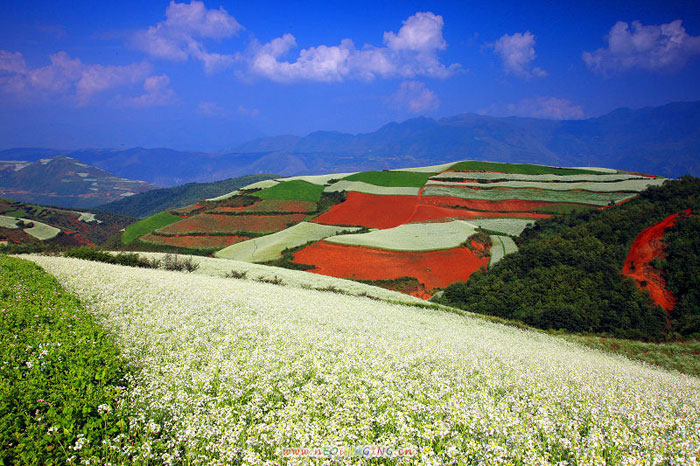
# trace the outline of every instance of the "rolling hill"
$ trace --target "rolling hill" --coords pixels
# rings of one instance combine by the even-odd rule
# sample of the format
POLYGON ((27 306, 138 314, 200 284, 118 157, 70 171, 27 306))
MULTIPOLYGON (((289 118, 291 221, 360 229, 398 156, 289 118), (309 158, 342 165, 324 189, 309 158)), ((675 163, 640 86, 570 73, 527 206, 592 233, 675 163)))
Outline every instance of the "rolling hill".
POLYGON ((51 158, 43 158, 33 162, 10 160, 0 160, 0 196, 27 202, 77 208, 89 208, 115 200, 156 188, 157 187, 147 182, 121 178, 72 158, 63 156, 55 156, 51 158))
POLYGON ((100 245, 133 222, 133 218, 96 211, 72 210, 30 204, 19 201, 0 199, 0 243, 34 246, 40 248, 44 246, 69 246, 100 245))
POLYGON ((454 282, 468 279, 475 271, 495 266, 504 256, 518 249, 514 241, 528 225, 564 212, 596 210, 627 201, 649 186, 662 184, 665 179, 637 173, 595 168, 560 168, 551 166, 465 161, 434 166, 388 171, 374 171, 273 179, 258 182, 214 199, 204 200, 183 208, 170 209, 129 226, 122 236, 122 242, 131 248, 162 251, 182 249, 189 252, 214 253, 217 257, 308 270, 315 273, 360 281, 427 298, 454 282))

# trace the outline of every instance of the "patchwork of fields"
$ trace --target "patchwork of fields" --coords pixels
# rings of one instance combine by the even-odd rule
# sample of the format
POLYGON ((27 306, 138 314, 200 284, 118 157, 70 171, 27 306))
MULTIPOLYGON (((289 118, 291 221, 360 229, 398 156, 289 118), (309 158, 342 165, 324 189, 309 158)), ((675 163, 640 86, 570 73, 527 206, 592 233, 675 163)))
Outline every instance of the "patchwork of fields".
POLYGON ((310 272, 366 281, 425 298, 429 297, 450 283, 467 279, 473 272, 499 261, 504 255, 517 250, 516 237, 535 220, 566 212, 601 208, 633 198, 646 187, 663 184, 664 179, 642 174, 595 168, 564 168, 535 165, 467 161, 437 166, 398 170, 304 176, 258 182, 226 195, 171 212, 166 223, 141 233, 140 243, 205 251, 220 249, 215 256, 253 262, 275 261, 285 267, 309 268, 310 272))
MULTIPOLYGON (((668 372, 542 334, 491 323, 473 317, 331 293, 233 279, 126 267, 59 257, 33 256, 34 260, 77 296, 117 344, 129 367, 136 368, 125 380, 121 396, 111 406, 128 415, 129 428, 105 439, 112 464, 298 464, 302 462, 284 456, 284 448, 374 445, 411 449, 414 453, 397 461, 403 465, 478 464, 697 464, 700 441, 700 382, 696 378, 668 372)), ((103 463, 105 459, 84 457, 80 439, 69 447, 77 462, 103 463)), ((116 422, 114 415, 104 414, 100 422, 116 422)), ((375 460, 354 458, 361 465, 375 460)))

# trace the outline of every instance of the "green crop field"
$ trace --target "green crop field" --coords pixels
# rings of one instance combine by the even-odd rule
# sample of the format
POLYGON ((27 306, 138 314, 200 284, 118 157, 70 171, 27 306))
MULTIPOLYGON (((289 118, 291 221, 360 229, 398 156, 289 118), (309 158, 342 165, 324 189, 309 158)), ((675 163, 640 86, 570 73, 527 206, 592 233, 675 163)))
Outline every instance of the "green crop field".
POLYGON ((533 175, 547 174, 564 175, 587 174, 600 174, 600 172, 591 170, 568 168, 562 168, 539 165, 521 164, 515 164, 492 162, 470 161, 463 161, 450 166, 450 170, 457 171, 491 171, 503 173, 513 173, 533 175))
POLYGON ((114 454, 103 442, 125 432, 128 424, 121 415, 118 403, 126 370, 116 345, 97 324, 93 316, 80 305, 79 301, 65 291, 54 278, 30 262, 0 255, 0 388, 0 464, 66 464, 70 456, 108 458, 114 454))
POLYGON ((159 229, 183 219, 166 212, 161 212, 159 213, 137 222, 127 227, 122 236, 122 243, 127 245, 139 237, 158 229, 159 229))
POLYGON ((264 199, 276 199, 291 200, 310 201, 317 202, 319 199, 324 188, 323 186, 314 184, 301 180, 294 180, 290 181, 284 181, 255 193, 254 196, 264 199))
POLYGON ((359 181, 379 186, 394 187, 422 187, 434 173, 424 173, 404 171, 369 171, 355 174, 343 178, 349 181, 359 181))

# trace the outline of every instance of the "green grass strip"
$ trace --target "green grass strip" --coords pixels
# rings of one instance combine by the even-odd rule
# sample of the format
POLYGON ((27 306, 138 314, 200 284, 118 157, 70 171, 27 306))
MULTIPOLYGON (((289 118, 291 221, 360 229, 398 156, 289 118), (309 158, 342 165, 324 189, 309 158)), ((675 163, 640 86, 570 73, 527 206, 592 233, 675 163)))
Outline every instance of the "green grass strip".
POLYGON ((264 199, 272 199, 293 200, 318 202, 324 187, 323 185, 317 185, 301 180, 294 180, 290 181, 286 181, 254 193, 255 196, 264 199))
POLYGON ((431 173, 425 173, 402 171, 368 171, 351 175, 343 179, 350 181, 358 181, 379 186, 392 187, 422 187, 433 174, 431 173))
POLYGON ((159 213, 134 223, 128 226, 122 235, 122 244, 128 244, 140 237, 157 229, 164 227, 183 219, 181 218, 166 212, 161 212, 159 213))
POLYGON ((547 174, 562 175, 590 174, 599 175, 600 172, 590 170, 567 168, 560 168, 540 165, 522 164, 514 164, 493 162, 473 161, 464 161, 454 164, 449 169, 453 171, 490 171, 503 173, 535 175, 547 174))
POLYGON ((120 394, 117 385, 123 385, 127 369, 116 345, 72 295, 63 290, 56 280, 37 266, 27 261, 0 255, 0 464, 66 464, 68 457, 77 456, 76 460, 92 458, 94 463, 104 462, 114 456, 103 442, 127 431, 128 421, 125 414, 119 412, 117 400, 120 394))

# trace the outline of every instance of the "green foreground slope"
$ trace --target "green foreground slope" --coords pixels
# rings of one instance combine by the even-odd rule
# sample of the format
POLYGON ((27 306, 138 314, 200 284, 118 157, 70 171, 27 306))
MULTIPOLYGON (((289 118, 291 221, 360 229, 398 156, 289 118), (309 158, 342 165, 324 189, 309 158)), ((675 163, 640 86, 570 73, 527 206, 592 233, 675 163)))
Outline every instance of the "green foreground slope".
POLYGON ((103 441, 114 437, 127 430, 127 423, 121 421, 117 402, 127 369, 113 340, 103 332, 92 316, 82 307, 76 298, 65 292, 55 279, 31 262, 0 255, 0 361, 0 464, 65 464, 70 456, 103 461, 112 455, 103 441))

